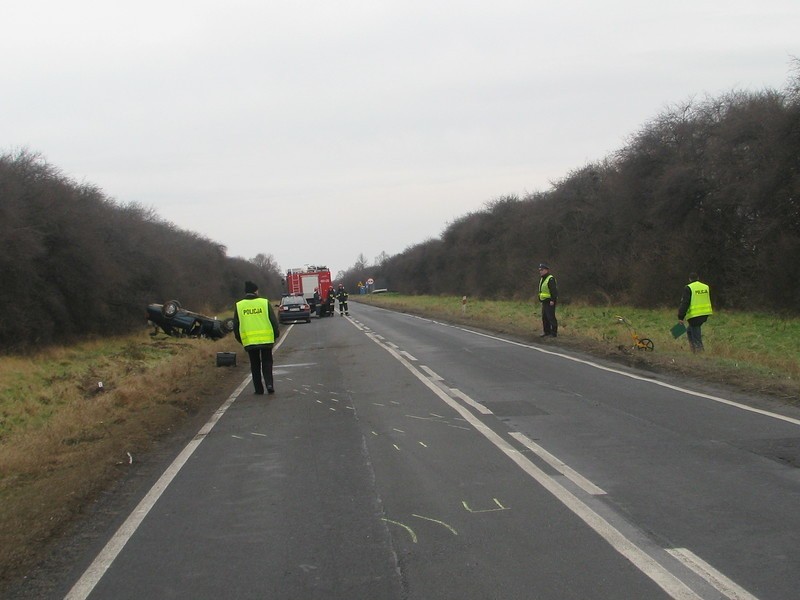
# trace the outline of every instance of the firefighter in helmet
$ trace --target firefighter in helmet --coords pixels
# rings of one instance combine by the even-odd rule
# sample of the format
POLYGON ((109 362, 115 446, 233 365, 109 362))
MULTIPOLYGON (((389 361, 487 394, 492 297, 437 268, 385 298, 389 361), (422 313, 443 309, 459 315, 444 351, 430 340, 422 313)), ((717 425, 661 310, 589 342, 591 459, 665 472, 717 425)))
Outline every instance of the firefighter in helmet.
POLYGON ((348 294, 344 287, 340 282, 336 295, 339 302, 340 316, 349 315, 348 304, 348 294))
POLYGON ((332 284, 328 291, 328 295, 326 300, 327 302, 327 314, 331 316, 335 316, 335 305, 336 291, 332 284))
POLYGON ((321 316, 321 298, 318 287, 315 287, 314 290, 312 311, 316 312, 317 316, 321 316))

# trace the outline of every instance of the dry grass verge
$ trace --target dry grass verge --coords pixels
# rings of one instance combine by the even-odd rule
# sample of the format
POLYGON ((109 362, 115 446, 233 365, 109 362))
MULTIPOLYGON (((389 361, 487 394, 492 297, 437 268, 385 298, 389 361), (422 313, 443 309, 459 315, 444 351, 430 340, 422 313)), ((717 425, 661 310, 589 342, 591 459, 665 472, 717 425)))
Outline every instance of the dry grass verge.
POLYGON ((232 370, 215 368, 215 352, 242 350, 231 336, 216 343, 205 340, 151 337, 144 332, 127 338, 87 343, 71 348, 48 351, 33 357, 0 357, 0 540, 0 583, 26 572, 46 546, 100 490, 125 473, 135 456, 148 450, 154 441, 199 408, 206 389, 216 389, 232 377, 232 370))

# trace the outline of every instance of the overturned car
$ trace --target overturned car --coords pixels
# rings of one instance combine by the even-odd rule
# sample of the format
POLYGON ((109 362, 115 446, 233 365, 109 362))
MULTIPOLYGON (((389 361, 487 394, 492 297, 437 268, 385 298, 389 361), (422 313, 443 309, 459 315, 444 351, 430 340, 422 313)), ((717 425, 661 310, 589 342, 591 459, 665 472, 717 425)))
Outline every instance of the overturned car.
POLYGON ((234 325, 234 318, 219 319, 183 309, 178 301, 171 300, 163 304, 150 304, 147 308, 147 319, 155 328, 151 335, 156 335, 160 329, 168 335, 179 337, 194 337, 214 339, 222 338, 233 331, 234 325))

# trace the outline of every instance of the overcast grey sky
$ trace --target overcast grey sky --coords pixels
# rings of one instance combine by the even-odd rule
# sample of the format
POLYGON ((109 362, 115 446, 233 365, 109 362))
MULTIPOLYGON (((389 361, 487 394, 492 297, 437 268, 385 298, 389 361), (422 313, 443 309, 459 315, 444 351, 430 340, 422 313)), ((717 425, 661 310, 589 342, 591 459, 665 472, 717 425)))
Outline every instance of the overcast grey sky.
POLYGON ((794 56, 800 56, 800 0, 683 0, 655 3, 632 0, 579 1, 499 0, 448 2, 405 0, 174 1, 0 0, 0 151, 36 151, 71 179, 100 186, 109 197, 154 208, 161 217, 227 246, 230 257, 272 254, 283 269, 325 262, 334 272, 351 267, 360 253, 371 263, 382 251, 391 255, 441 233, 449 222, 500 196, 546 190, 552 181, 623 146, 628 137, 670 105, 740 89, 784 88, 794 56))

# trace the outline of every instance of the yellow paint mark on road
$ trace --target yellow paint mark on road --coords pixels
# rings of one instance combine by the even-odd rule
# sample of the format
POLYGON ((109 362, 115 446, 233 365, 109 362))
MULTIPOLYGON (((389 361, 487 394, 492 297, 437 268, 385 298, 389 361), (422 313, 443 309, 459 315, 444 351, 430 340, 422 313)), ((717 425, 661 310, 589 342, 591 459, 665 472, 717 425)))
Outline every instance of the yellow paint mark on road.
POLYGON ((451 526, 443 521, 427 517, 416 514, 412 514, 412 516, 421 519, 433 522, 438 524, 444 527, 453 533, 453 535, 458 535, 458 532, 451 526))
POLYGON ((422 446, 426 448, 428 447, 424 442, 420 441, 418 443, 422 446))
POLYGON ((385 522, 393 524, 403 528, 408 532, 411 538, 413 543, 416 544, 418 539, 416 535, 412 529, 408 526, 402 523, 385 518, 380 519, 385 522))
POLYGON ((498 508, 483 509, 477 510, 470 508, 466 501, 462 501, 462 504, 467 511, 472 513, 476 513, 495 512, 505 510, 509 510, 509 508, 502 505, 498 499, 494 498, 492 499, 498 508))

